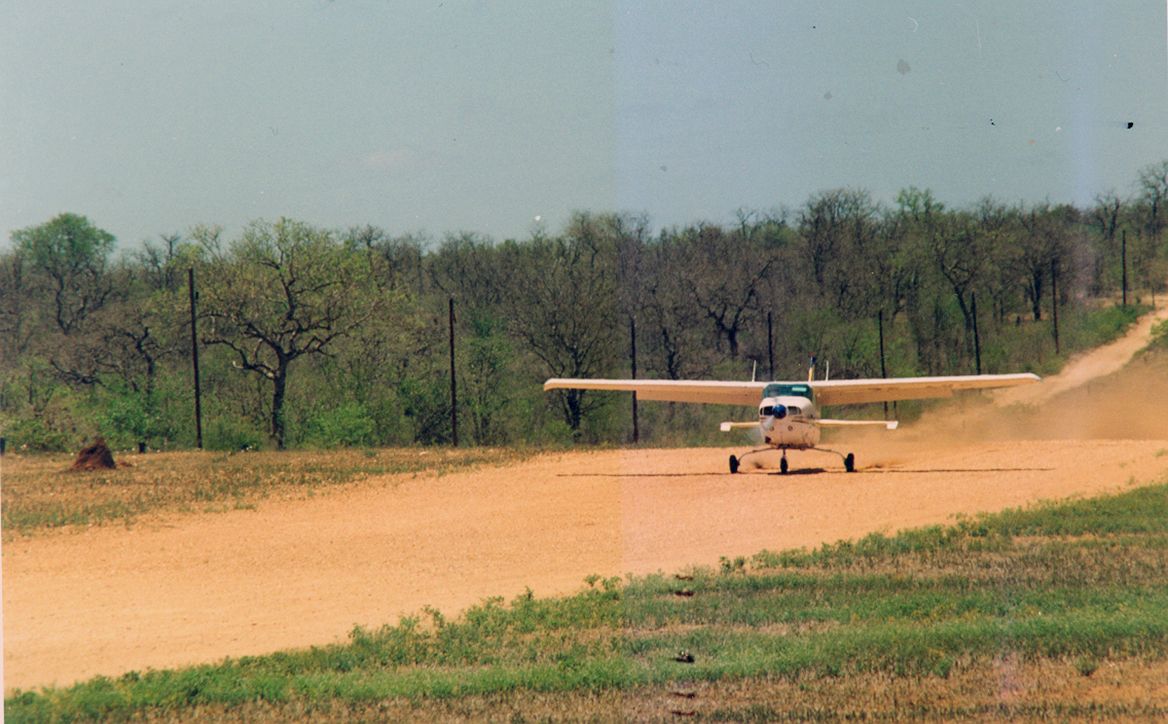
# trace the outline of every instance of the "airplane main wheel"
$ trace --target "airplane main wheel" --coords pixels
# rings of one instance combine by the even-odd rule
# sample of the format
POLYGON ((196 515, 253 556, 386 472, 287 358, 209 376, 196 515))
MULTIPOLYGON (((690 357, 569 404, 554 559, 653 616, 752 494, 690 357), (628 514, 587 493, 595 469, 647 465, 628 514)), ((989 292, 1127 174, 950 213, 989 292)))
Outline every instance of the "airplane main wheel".
POLYGON ((729 469, 731 474, 735 474, 738 472, 740 461, 736 456, 732 455, 729 458, 729 469))
POLYGON ((855 459, 853 453, 848 453, 845 458, 844 461, 846 472, 850 473, 855 471, 855 459))
POLYGON ((785 458, 781 458, 780 465, 780 473, 785 474, 788 472, 789 466, 787 459, 785 458))

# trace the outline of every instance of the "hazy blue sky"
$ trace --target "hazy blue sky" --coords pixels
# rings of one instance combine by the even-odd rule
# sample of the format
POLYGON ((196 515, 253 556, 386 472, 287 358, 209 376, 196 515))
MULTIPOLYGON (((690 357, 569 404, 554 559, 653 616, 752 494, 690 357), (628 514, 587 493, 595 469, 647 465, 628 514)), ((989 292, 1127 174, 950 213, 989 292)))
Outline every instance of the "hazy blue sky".
POLYGON ((332 228, 373 222, 394 233, 472 230, 500 238, 526 236, 538 216, 554 232, 574 209, 645 212, 656 226, 732 219, 736 208, 798 207, 815 191, 838 186, 863 187, 887 202, 904 186, 930 187, 946 203, 962 205, 989 193, 1005 200, 1089 202, 1100 191, 1131 192, 1139 168, 1168 157, 1168 24, 1164 0, 1121 2, 717 2, 396 2, 351 0, 50 2, 9 0, 0 4, 0 234, 47 220, 61 211, 81 212, 128 244, 200 223, 222 223, 233 236, 250 219, 289 216, 332 228))

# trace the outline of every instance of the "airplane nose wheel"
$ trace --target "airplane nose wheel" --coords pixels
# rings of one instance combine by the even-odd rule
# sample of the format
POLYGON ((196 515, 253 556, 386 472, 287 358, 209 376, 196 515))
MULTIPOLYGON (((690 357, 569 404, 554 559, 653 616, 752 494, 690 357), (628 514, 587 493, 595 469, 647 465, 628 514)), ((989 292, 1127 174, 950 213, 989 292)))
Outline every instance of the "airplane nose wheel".
POLYGON ((851 473, 855 471, 855 459, 853 453, 848 453, 844 459, 845 468, 846 472, 851 473))
MULTIPOLYGON (((733 455, 729 455, 729 470, 732 475, 738 473, 745 458, 750 455, 765 452, 772 452, 775 448, 769 446, 756 449, 745 453, 741 457, 733 455)), ((780 472, 785 474, 788 470, 788 463, 786 457, 786 450, 783 448, 783 456, 780 463, 780 472)))

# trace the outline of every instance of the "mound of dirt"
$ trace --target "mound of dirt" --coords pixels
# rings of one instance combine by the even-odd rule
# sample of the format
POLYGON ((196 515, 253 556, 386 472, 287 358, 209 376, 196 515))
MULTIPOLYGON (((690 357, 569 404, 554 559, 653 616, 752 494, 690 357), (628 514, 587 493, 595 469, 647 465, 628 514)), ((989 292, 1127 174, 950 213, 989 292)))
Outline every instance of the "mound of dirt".
POLYGON ((115 469, 117 465, 109 448, 103 438, 99 435, 91 445, 87 446, 80 450, 72 466, 72 470, 79 471, 88 471, 102 469, 115 469))

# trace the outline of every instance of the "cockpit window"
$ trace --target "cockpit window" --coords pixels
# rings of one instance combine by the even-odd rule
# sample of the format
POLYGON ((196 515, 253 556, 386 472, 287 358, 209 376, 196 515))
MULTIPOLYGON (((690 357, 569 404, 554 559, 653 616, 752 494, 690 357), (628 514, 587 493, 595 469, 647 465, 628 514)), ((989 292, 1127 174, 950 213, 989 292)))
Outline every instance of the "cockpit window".
POLYGON ((763 397, 768 398, 786 396, 796 396, 805 398, 809 400, 813 400, 813 392, 811 386, 805 383, 771 383, 766 386, 763 391, 763 397))

